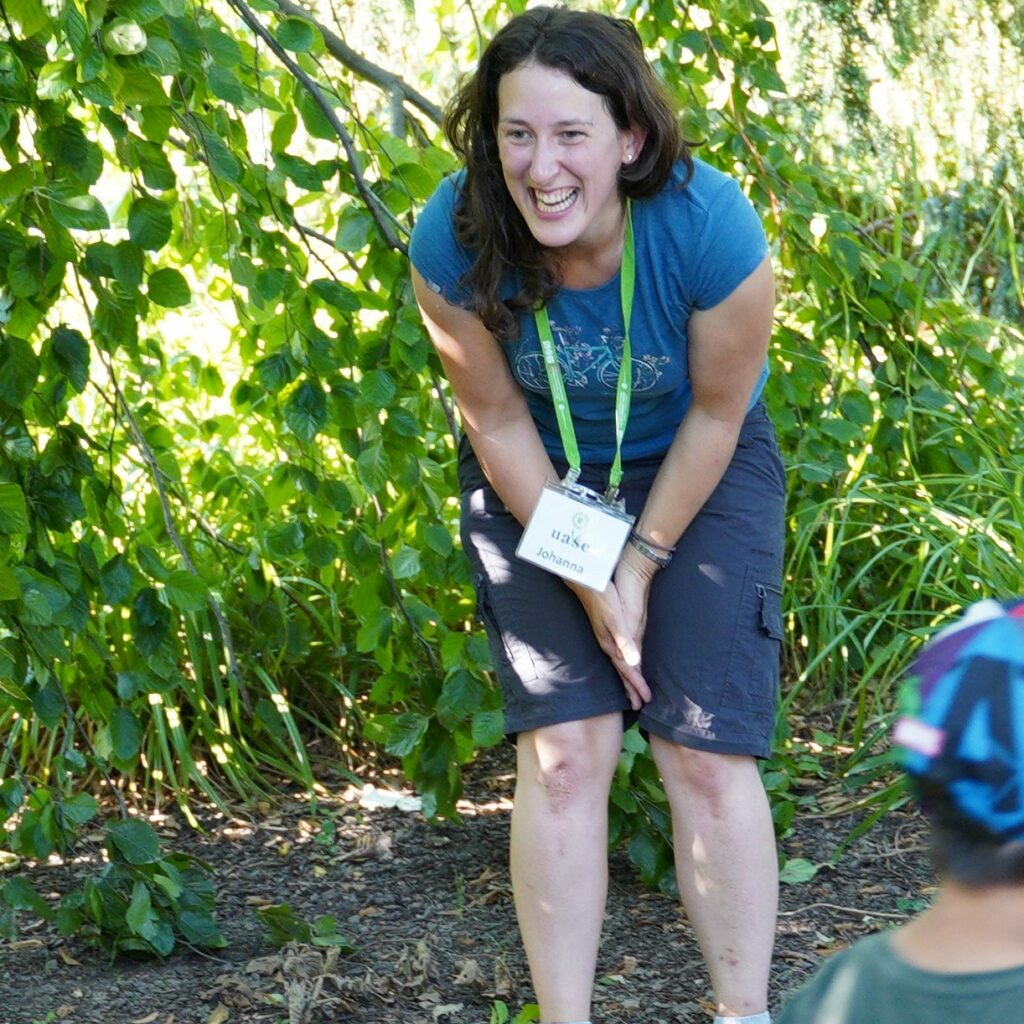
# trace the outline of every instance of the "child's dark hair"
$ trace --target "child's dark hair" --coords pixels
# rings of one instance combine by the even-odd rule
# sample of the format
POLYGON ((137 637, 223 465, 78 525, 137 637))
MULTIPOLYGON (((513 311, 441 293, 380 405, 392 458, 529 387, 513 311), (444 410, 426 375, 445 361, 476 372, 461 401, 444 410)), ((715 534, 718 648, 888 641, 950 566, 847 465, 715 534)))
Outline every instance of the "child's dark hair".
POLYGON ((914 779, 911 785, 931 827, 931 861, 937 873, 964 886, 977 887, 1024 884, 1024 841, 1009 841, 992 833, 981 824, 963 815, 952 802, 945 790, 924 780, 914 779))

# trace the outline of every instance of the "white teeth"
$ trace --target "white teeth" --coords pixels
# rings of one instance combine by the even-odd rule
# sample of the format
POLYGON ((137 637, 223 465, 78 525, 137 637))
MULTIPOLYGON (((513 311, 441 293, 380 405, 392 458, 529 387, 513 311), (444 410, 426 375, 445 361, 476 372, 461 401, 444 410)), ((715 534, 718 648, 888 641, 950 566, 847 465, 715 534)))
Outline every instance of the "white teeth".
POLYGON ((575 199, 579 190, 575 188, 565 188, 546 193, 541 193, 536 190, 532 190, 536 206, 543 212, 559 212, 569 207, 575 199))

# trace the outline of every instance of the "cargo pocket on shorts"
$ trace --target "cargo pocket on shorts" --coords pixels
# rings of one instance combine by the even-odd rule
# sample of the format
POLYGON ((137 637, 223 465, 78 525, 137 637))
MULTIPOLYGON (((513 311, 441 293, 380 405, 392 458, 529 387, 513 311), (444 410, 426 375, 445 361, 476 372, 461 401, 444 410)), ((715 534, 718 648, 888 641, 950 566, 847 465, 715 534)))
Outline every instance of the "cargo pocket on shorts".
POLYGON ((529 646, 517 636, 512 617, 498 608, 485 573, 478 572, 474 581, 477 598, 477 616, 484 625, 491 653, 494 668, 502 687, 507 704, 516 702, 522 694, 522 685, 537 679, 538 672, 529 646))
POLYGON ((722 699, 723 704, 754 713, 770 715, 774 713, 779 676, 779 665, 783 627, 781 609, 781 591, 775 581, 778 571, 755 565, 747 567, 722 699))

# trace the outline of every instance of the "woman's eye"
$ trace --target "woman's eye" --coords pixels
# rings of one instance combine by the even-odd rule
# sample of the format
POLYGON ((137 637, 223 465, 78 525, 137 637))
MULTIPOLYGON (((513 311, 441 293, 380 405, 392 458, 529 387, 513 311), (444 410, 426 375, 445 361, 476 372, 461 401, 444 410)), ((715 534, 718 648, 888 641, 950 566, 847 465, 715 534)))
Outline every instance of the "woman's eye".
POLYGON ((526 140, 527 136, 527 132, 522 129, 508 129, 505 133, 505 138, 513 142, 526 140))

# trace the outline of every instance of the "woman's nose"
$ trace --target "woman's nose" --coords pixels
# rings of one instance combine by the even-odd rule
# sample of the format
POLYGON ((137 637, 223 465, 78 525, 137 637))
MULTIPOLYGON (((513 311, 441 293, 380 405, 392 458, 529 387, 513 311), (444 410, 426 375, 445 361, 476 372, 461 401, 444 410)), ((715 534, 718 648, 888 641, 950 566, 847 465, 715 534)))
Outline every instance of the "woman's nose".
POLYGON ((557 152, 553 144, 542 139, 538 139, 535 144, 530 165, 530 173, 532 181, 536 184, 544 184, 551 180, 558 168, 557 152))

